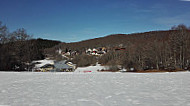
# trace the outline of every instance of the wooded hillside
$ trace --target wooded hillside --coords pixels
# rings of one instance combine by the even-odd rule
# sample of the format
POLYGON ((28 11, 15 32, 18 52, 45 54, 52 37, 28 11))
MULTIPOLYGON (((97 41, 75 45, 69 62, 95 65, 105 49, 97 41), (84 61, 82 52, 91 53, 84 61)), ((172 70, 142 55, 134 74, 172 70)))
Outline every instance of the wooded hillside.
MULTIPOLYGON (((59 49, 66 50, 66 49, 78 51, 81 55, 87 48, 105 47, 107 48, 111 51, 106 54, 98 58, 99 63, 103 65, 107 65, 114 66, 120 65, 125 68, 129 68, 127 69, 133 68, 136 70, 156 69, 159 70, 169 70, 184 69, 189 68, 190 60, 190 30, 184 25, 179 25, 171 28, 171 30, 165 31, 155 31, 142 33, 128 34, 120 34, 110 35, 105 37, 87 40, 79 42, 71 43, 62 43, 50 49, 45 49, 46 53, 55 53, 54 51, 58 50, 59 49), (117 52, 111 49, 121 46, 126 49, 123 51, 117 51, 117 52)), ((77 58, 79 58, 78 55, 77 58)))

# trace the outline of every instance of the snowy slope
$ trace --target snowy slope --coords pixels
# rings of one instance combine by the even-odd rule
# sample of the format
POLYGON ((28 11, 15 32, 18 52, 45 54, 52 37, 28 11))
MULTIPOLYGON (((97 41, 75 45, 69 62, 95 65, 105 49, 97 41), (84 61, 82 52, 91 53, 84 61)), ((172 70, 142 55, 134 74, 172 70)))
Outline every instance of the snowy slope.
POLYGON ((85 72, 86 71, 97 72, 97 70, 100 70, 108 68, 104 66, 99 65, 101 64, 96 64, 96 66, 92 66, 84 67, 79 67, 74 71, 77 72, 85 72))
POLYGON ((21 106, 84 106, 190 106, 190 72, 172 73, 153 73, 155 74, 147 73, 140 74, 130 73, 29 73, 25 72, 21 73, 10 73, 0 72, 0 105, 21 106))

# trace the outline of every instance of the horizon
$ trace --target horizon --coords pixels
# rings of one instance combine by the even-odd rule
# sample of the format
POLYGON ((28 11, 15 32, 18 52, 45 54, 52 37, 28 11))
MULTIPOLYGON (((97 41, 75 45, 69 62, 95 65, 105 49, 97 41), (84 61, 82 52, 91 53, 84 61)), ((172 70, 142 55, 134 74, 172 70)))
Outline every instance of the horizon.
POLYGON ((157 1, 147 0, 142 1, 126 0, 89 0, 83 0, 79 1, 73 0, 53 0, 55 1, 47 0, 46 1, 40 0, 5 0, 1 0, 0 7, 0 21, 7 25, 11 32, 19 28, 25 28, 30 35, 34 35, 34 38, 41 38, 46 39, 57 40, 68 43, 73 42, 78 42, 90 39, 98 38, 107 36, 113 34, 125 34, 140 33, 152 31, 169 30, 172 26, 180 24, 190 25, 190 19, 189 21, 190 13, 190 0, 161 0, 157 1))

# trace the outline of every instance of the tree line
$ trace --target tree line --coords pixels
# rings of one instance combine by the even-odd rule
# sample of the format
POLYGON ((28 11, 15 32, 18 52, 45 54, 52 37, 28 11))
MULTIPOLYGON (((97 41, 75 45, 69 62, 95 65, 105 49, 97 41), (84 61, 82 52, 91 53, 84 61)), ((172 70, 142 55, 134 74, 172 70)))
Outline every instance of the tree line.
POLYGON ((182 70, 190 68, 190 29, 188 28, 184 25, 173 26, 166 39, 153 39, 149 41, 145 38, 144 37, 144 42, 130 42, 126 47, 126 51, 115 52, 111 52, 100 58, 100 62, 103 64, 114 65, 120 65, 125 68, 126 68, 130 71, 130 67, 136 69, 131 71, 146 70, 156 69, 157 70, 166 70, 171 71, 182 70))
POLYGON ((182 24, 177 26, 172 27, 171 30, 165 31, 154 31, 142 33, 126 34, 119 34, 111 35, 104 37, 87 40, 79 42, 67 43, 56 41, 41 39, 34 39, 31 35, 27 34, 26 29, 22 28, 12 32, 9 32, 8 27, 0 22, 0 70, 7 71, 21 71, 28 70, 29 68, 28 64, 32 62, 30 61, 44 59, 46 55, 55 57, 55 59, 63 59, 56 51, 60 49, 65 50, 69 50, 76 51, 80 54, 75 56, 70 59, 79 66, 84 66, 93 65, 97 62, 101 63, 102 65, 106 65, 110 66, 114 70, 118 70, 117 66, 120 66, 129 70, 132 68, 135 69, 132 71, 139 70, 148 70, 152 69, 161 70, 177 70, 188 69, 190 66, 190 28, 182 24), (108 53, 104 55, 99 57, 95 56, 88 56, 84 54, 85 50, 89 48, 97 48, 99 47, 104 47, 108 49, 108 53), (113 47, 114 48, 119 46, 120 44, 125 50, 118 51, 114 51, 113 47))
POLYGON ((3 71, 24 71, 29 69, 29 63, 34 60, 44 59, 45 57, 44 52, 43 52, 45 48, 49 48, 54 46, 60 43, 59 41, 55 41, 40 39, 41 38, 35 39, 33 39, 31 35, 27 34, 26 30, 23 28, 21 28, 13 32, 9 32, 9 31, 6 25, 3 25, 1 21, 0 23, 0 70, 3 71))

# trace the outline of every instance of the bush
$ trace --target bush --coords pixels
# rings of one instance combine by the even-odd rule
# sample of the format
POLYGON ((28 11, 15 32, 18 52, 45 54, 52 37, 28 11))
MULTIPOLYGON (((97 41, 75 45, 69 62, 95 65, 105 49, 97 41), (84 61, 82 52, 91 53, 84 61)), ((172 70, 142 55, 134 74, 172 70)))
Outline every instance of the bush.
POLYGON ((72 62, 75 64, 77 64, 77 67, 83 67, 93 65, 95 65, 97 61, 96 62, 96 57, 95 56, 83 55, 85 54, 81 55, 78 55, 73 58, 72 62))
POLYGON ((113 66, 109 66, 109 70, 112 70, 110 71, 115 72, 119 70, 118 66, 114 65, 113 66))

